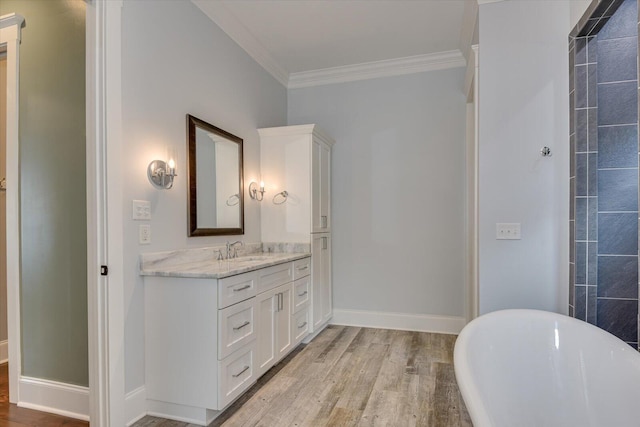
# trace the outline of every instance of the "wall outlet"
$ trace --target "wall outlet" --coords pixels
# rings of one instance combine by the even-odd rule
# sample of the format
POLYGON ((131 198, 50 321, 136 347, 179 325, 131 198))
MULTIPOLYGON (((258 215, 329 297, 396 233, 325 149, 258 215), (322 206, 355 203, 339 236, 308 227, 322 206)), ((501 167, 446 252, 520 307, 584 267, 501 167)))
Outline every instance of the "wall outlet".
POLYGON ((496 223, 496 240, 521 240, 521 223, 496 223))
POLYGON ((140 200, 133 200, 133 211, 132 216, 133 220, 150 220, 151 218, 150 205, 150 201, 140 200))
POLYGON ((151 232, 150 225, 148 224, 141 224, 143 225, 139 225, 139 244, 146 245, 150 244, 151 242, 151 232))

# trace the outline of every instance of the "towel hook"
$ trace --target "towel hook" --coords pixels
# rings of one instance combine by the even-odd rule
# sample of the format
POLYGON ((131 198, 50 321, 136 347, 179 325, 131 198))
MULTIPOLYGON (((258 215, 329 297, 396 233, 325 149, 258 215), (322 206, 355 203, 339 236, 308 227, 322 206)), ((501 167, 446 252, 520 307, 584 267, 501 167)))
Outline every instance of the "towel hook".
POLYGON ((285 191, 280 192, 273 196, 273 203, 277 205, 279 205, 285 203, 288 197, 288 193, 285 189, 285 191), (279 195, 282 198, 277 201, 276 202, 276 197, 277 199, 279 195))
POLYGON ((240 201, 239 194, 233 194, 227 199, 226 204, 228 206, 234 206, 238 205, 240 201))

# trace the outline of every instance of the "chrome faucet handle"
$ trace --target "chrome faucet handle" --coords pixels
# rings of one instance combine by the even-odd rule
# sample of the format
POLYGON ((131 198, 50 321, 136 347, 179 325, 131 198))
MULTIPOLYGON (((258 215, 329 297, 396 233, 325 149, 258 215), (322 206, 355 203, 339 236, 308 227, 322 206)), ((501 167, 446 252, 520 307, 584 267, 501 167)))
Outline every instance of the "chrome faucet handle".
POLYGON ((221 251, 221 249, 218 249, 218 251, 217 260, 220 261, 224 260, 224 257, 221 251))

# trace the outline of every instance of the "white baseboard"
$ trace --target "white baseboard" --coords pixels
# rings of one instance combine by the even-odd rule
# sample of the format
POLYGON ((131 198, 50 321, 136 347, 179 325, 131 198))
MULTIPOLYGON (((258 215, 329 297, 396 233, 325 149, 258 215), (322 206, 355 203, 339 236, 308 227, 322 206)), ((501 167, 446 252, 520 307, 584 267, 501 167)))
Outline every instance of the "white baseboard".
POLYGON ((350 310, 334 309, 331 324, 339 325, 365 327, 402 330, 439 333, 448 334, 458 334, 466 324, 464 317, 414 314, 383 312, 356 310, 350 310))
POLYGON ((0 341, 0 364, 7 363, 8 361, 8 340, 3 340, 5 341, 0 341))
POLYGON ((145 386, 141 386, 125 395, 125 420, 127 420, 126 426, 128 427, 147 415, 146 398, 146 390, 145 386))
POLYGON ((207 409, 172 403, 148 399, 147 401, 147 414, 152 416, 204 426, 209 424, 222 412, 207 409))
POLYGON ((89 388, 85 387, 23 376, 19 381, 19 401, 17 406, 42 411, 77 419, 89 421, 89 388))

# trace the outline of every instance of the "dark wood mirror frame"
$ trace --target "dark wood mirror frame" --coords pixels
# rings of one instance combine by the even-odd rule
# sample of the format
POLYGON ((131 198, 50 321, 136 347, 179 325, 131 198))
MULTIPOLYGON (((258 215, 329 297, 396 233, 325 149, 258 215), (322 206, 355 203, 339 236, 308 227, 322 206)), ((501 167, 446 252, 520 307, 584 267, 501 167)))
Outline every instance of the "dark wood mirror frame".
POLYGON ((188 236, 242 235, 244 234, 244 195, 243 172, 243 139, 236 136, 193 116, 187 114, 187 130, 188 180, 188 236), (198 226, 197 210, 197 197, 198 189, 197 187, 196 128, 200 128, 229 140, 238 144, 239 174, 238 181, 239 189, 239 228, 202 228, 198 226))

